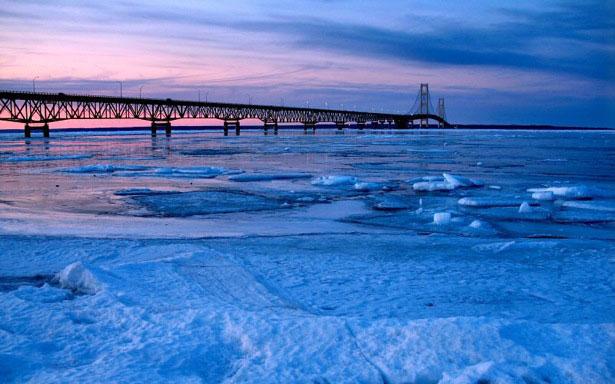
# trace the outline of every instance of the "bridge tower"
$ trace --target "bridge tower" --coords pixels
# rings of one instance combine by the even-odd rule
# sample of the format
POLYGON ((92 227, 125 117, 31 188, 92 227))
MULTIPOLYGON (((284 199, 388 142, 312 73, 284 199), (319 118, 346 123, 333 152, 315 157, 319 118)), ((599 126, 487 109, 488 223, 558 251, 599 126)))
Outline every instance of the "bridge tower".
MULTIPOLYGON (((438 100, 437 115, 444 120, 446 120, 446 114, 445 107, 444 98, 439 98, 438 100)), ((443 123, 439 122, 438 121, 438 124, 441 128, 443 125, 443 123)))
MULTIPOLYGON (((420 83, 419 102, 419 114, 423 114, 426 115, 430 113, 430 102, 429 85, 426 83, 420 83)), ((420 120, 420 127, 428 127, 429 123, 428 118, 424 118, 420 120)))

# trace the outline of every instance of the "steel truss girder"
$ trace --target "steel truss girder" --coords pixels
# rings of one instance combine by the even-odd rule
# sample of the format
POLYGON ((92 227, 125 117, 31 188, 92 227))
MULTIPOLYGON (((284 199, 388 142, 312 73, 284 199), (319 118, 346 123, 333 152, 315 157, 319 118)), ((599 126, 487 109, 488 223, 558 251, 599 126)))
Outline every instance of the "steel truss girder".
POLYGON ((154 99, 121 98, 102 96, 91 96, 5 91, 0 91, 0 120, 25 123, 46 123, 65 120, 82 119, 138 119, 152 121, 170 121, 180 119, 197 119, 214 118, 228 121, 232 120, 253 119, 264 121, 274 121, 278 123, 301 123, 305 122, 324 123, 341 122, 348 123, 353 122, 361 124, 370 121, 391 121, 402 119, 409 121, 418 120, 428 117, 448 126, 446 121, 439 116, 422 113, 410 115, 306 108, 201 102, 154 99))

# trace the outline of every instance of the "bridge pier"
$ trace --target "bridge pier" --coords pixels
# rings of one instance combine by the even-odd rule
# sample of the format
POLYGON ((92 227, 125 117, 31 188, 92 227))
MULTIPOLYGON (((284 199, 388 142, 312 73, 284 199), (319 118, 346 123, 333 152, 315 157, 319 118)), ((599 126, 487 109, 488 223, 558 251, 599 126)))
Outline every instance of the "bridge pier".
POLYGON ((274 130, 274 134, 277 135, 278 131, 278 125, 277 121, 273 120, 264 120, 264 134, 267 135, 268 133, 268 129, 269 127, 273 127, 274 130))
POLYGON ((366 124, 365 122, 357 122, 357 126, 358 130, 362 130, 361 131, 365 128, 366 124))
POLYGON ((152 121, 151 126, 151 136, 156 138, 157 134, 157 129, 160 128, 164 128, 166 137, 170 137, 172 132, 172 128, 171 123, 170 121, 166 121, 160 122, 152 121))
POLYGON ((346 122, 344 121, 336 121, 335 124, 337 131, 337 133, 343 133, 346 126, 346 122))
POLYGON ((398 118, 396 119, 395 120, 395 125, 397 129, 407 129, 408 127, 408 121, 410 121, 406 118, 398 118))
POLYGON ((308 129, 310 129, 311 127, 312 134, 315 134, 316 130, 316 126, 317 122, 315 121, 305 121, 307 122, 303 122, 304 128, 304 134, 308 134, 308 129))
POLYGON ((377 121, 371 121, 371 127, 374 128, 378 128, 379 124, 379 122, 377 121))
POLYGON ((31 138, 32 132, 34 130, 38 130, 42 131, 43 135, 43 137, 48 138, 50 137, 50 131, 48 123, 44 123, 44 125, 40 127, 36 127, 32 126, 28 123, 26 123, 24 129, 24 137, 27 138, 31 138))
POLYGON ((234 127, 236 136, 240 136, 240 120, 238 119, 225 119, 224 122, 224 136, 228 136, 229 128, 230 127, 234 127))

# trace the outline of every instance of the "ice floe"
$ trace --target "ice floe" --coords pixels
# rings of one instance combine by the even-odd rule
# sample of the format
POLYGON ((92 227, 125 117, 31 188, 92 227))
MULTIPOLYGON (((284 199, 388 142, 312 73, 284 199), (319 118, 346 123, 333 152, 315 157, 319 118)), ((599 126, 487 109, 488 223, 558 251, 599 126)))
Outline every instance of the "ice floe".
POLYGON ((608 223, 615 222, 615 211, 606 211, 587 209, 580 208, 582 209, 566 209, 555 211, 553 214, 553 221, 561 223, 580 223, 589 224, 608 223))
POLYGON ((309 174, 305 173, 293 172, 287 173, 247 173, 229 176, 229 180, 237 182, 250 182, 267 181, 282 180, 303 179, 313 177, 309 174))
POLYGON ((450 191, 459 188, 470 188, 479 187, 484 184, 480 181, 447 173, 443 173, 442 176, 426 176, 419 178, 411 179, 412 186, 415 191, 425 191, 429 192, 438 191, 450 191))
POLYGON ((438 181, 442 181, 445 179, 441 176, 421 176, 423 177, 419 177, 408 180, 409 183, 426 182, 438 181))
POLYGON ((388 190, 390 187, 382 183, 372 182, 356 182, 353 186, 354 190, 360 191, 363 192, 368 192, 382 190, 388 190))
POLYGON ((137 165, 94 164, 77 167, 59 169, 60 172, 71 173, 96 174, 109 174, 120 177, 155 177, 178 178, 213 178, 222 175, 229 175, 241 173, 243 171, 235 170, 231 170, 221 167, 211 167, 207 166, 195 167, 156 167, 137 165))
POLYGON ((554 196, 573 199, 585 199, 592 198, 597 192, 586 186, 582 185, 575 186, 559 186, 555 187, 535 188, 529 188, 527 191, 531 193, 544 193, 551 192, 554 196))
POLYGON ((445 181, 423 181, 421 182, 415 182, 411 187, 416 191, 426 191, 430 192, 437 191, 450 191, 454 189, 452 185, 445 181))
POLYGON ((353 176, 341 175, 329 175, 327 176, 321 176, 311 181, 311 184, 317 186, 334 186, 353 185, 358 182, 357 178, 353 176))
POLYGON ((83 166, 59 169, 59 171, 67 173, 112 173, 120 171, 144 171, 150 168, 146 166, 134 165, 128 165, 98 164, 92 164, 83 166))
POLYGON ((611 201, 591 201, 593 202, 585 201, 565 201, 561 203, 561 207, 581 209, 596 211, 611 212, 615 212, 615 202, 611 201))
POLYGON ((500 207, 507 207, 518 206, 520 203, 518 199, 511 198, 487 197, 464 197, 458 200, 458 204, 462 206, 471 207, 481 208, 500 207))
POLYGON ((456 175, 452 175, 448 173, 443 173, 443 177, 447 183, 451 185, 454 188, 452 189, 459 188, 478 187, 484 184, 480 181, 456 175))
POLYGON ((518 212, 521 213, 525 214, 528 213, 532 213, 533 211, 533 210, 530 205, 526 202, 524 201, 519 207, 518 212))
POLYGON ((79 294, 94 294, 100 290, 101 288, 99 283, 91 272, 80 262, 76 262, 67 266, 60 272, 56 275, 55 279, 60 287, 71 290, 73 292, 79 294))
POLYGON ((155 168, 147 172, 141 172, 137 174, 126 173, 124 174, 118 174, 118 176, 131 176, 154 177, 185 178, 214 178, 221 175, 240 173, 241 171, 228 170, 222 167, 212 167, 206 166, 204 167, 186 167, 182 168, 176 167, 163 167, 155 168))
POLYGON ((452 217, 450 213, 446 212, 437 212, 439 213, 434 213, 433 218, 433 223, 436 225, 449 225, 451 222, 452 217))
POLYGON ((42 155, 20 156, 12 156, 5 158, 0 158, 0 162, 37 162, 52 161, 69 160, 73 160, 88 159, 93 157, 93 155, 85 154, 76 154, 74 155, 42 155))
POLYGON ((533 199, 537 200, 550 201, 554 200, 555 196, 553 192, 551 191, 541 191, 539 192, 533 192, 531 196, 532 196, 533 199))
POLYGON ((215 190, 210 191, 199 191, 136 195, 130 197, 131 199, 149 210, 155 215, 170 217, 186 217, 188 216, 252 211, 269 210, 283 207, 285 201, 281 201, 266 197, 237 191, 215 190))
POLYGON ((471 231, 475 231, 479 233, 492 234, 496 232, 494 228, 487 222, 482 220, 476 219, 471 222, 468 226, 468 227, 471 231))

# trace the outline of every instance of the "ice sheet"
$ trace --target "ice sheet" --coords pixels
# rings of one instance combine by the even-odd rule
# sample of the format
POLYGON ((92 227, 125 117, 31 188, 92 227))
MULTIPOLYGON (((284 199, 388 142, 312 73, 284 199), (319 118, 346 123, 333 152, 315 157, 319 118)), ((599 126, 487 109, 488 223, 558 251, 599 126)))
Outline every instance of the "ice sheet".
POLYGON ((615 221, 613 134, 601 132, 563 132, 420 130, 397 133, 367 130, 363 133, 306 135, 281 130, 278 137, 248 130, 239 137, 222 137, 216 133, 191 132, 153 139, 136 132, 118 135, 58 134, 46 141, 0 136, 0 382, 308 382, 425 383, 598 383, 615 381, 612 360, 615 335, 614 289, 615 221))

